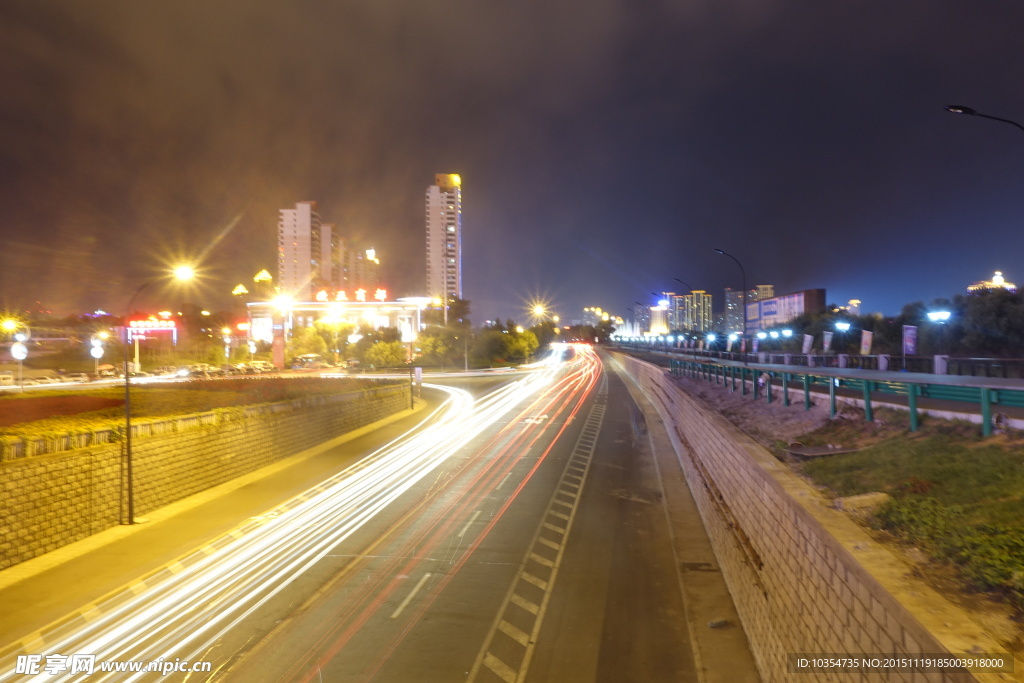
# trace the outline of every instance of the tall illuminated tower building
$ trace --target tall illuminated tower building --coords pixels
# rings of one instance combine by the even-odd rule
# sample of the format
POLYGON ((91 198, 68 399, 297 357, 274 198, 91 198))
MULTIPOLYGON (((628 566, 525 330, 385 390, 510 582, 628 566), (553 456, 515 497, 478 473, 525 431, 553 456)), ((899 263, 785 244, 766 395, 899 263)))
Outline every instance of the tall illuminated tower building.
POLYGON ((426 267, 427 289, 429 296, 448 301, 452 298, 462 299, 462 232, 461 177, 455 174, 436 174, 434 185, 428 187, 426 193, 426 267))
POLYGON ((277 285, 281 291, 301 301, 311 301, 314 288, 324 282, 332 282, 332 226, 321 222, 315 201, 297 202, 294 209, 281 209, 279 213, 278 234, 278 272, 277 285))

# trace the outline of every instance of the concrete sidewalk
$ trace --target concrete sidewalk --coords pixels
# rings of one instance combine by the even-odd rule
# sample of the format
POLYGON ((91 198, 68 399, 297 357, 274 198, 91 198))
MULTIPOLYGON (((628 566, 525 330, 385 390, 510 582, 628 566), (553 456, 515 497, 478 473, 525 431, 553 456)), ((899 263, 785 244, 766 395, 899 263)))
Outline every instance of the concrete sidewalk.
POLYGON ((210 544, 258 516, 327 479, 418 424, 439 401, 429 398, 416 400, 416 407, 359 429, 257 471, 175 503, 150 514, 143 524, 115 527, 0 572, 0 657, 18 650, 42 651, 48 625, 85 613, 108 597, 138 583, 142 578, 173 565, 180 558, 210 544))

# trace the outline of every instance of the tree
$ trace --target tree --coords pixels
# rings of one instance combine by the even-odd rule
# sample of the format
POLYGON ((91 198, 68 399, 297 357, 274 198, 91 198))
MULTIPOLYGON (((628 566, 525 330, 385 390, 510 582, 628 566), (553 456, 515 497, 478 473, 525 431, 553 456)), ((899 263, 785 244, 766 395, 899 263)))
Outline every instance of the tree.
POLYGON ((553 321, 543 320, 529 329, 534 334, 541 346, 545 346, 557 340, 556 327, 553 321))
POLYGON ((402 343, 393 341, 387 342, 382 341, 374 344, 368 349, 365 355, 365 361, 375 367, 398 367, 406 364, 406 347, 402 343))
POLYGON ((955 307, 959 309, 953 316, 954 323, 963 330, 962 339, 953 340, 972 354, 1003 356, 1018 356, 1024 345, 1024 297, 1019 293, 1002 290, 992 290, 956 297, 955 307))
POLYGON ((458 325, 469 325, 470 306, 471 301, 452 297, 448 301, 447 313, 442 304, 432 304, 423 310, 422 319, 424 324, 435 326, 444 326, 446 318, 449 326, 458 325))
POLYGON ((476 361, 484 365, 503 364, 511 355, 511 350, 507 332, 500 330, 489 328, 482 331, 476 338, 473 348, 473 355, 476 361))
POLYGON ((454 358, 461 354, 463 344, 459 339, 458 330, 436 326, 430 326, 421 332, 417 340, 417 344, 426 362, 441 365, 454 363, 454 358))
POLYGON ((288 351, 291 357, 312 354, 326 356, 328 352, 328 345, 315 326, 304 327, 294 331, 293 335, 288 345, 288 351))

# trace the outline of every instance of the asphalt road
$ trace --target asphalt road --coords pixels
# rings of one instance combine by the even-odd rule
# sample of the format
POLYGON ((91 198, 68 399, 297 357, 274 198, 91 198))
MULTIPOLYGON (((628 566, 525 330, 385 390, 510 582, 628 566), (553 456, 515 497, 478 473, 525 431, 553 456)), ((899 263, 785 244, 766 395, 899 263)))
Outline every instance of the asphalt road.
MULTIPOLYGON (((250 501, 240 513, 249 522, 237 540, 246 547, 243 558, 203 568, 183 592, 166 594, 149 619, 117 632, 119 658, 152 659, 158 651, 213 663, 213 673, 146 677, 140 680, 295 681, 756 681, 752 660, 673 453, 622 380, 587 349, 574 363, 518 395, 514 379, 443 380, 453 387, 470 386, 478 401, 436 443, 410 442, 405 455, 367 455, 369 442, 342 448, 331 471, 348 470, 320 492, 259 515, 250 501), (272 543, 258 540, 280 529, 272 543)), ((293 494, 313 473, 299 462, 290 476, 293 494)), ((95 598, 100 589, 90 585, 87 595, 69 597, 46 613, 95 598)), ((195 537, 192 548, 210 548, 211 529, 195 537)), ((95 549, 93 562, 125 550, 95 549)), ((53 569, 71 579, 71 564, 53 569)), ((176 552, 189 543, 185 535, 173 546, 176 552)), ((160 590, 146 586, 138 598, 160 590)))

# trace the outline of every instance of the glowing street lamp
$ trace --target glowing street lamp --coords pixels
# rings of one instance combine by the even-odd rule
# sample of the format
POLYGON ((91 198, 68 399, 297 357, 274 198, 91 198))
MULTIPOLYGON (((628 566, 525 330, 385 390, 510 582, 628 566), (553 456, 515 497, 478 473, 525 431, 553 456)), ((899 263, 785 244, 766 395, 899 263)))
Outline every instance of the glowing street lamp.
MULTIPOLYGON (((131 314, 135 303, 142 291, 155 282, 164 278, 158 277, 145 281, 135 291, 129 301, 123 323, 123 334, 124 356, 123 360, 125 405, 125 458, 127 522, 122 522, 131 525, 135 524, 134 509, 134 494, 132 442, 130 376, 129 366, 130 330, 128 318, 131 314)), ((186 281, 192 279, 196 274, 190 266, 178 266, 171 271, 172 279, 179 281, 186 281)))
POLYGON ((104 356, 104 343, 109 337, 109 333, 104 331, 93 335, 90 340, 90 354, 94 359, 94 374, 98 375, 99 371, 98 369, 99 361, 104 356))

